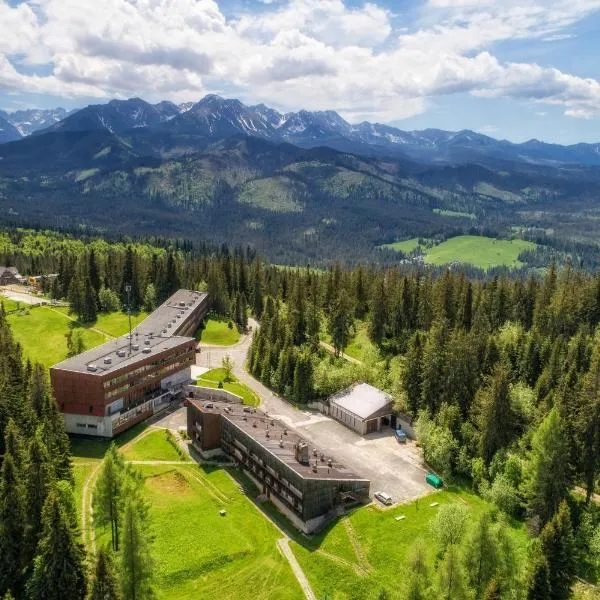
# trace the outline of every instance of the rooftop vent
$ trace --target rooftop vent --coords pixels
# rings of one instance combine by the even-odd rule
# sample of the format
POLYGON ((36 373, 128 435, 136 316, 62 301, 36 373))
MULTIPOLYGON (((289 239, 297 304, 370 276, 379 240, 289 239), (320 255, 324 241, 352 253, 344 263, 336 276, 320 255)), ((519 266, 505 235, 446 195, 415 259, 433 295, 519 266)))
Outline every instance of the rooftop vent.
POLYGON ((138 345, 137 343, 132 345, 132 349, 135 351, 138 351, 140 348, 139 343, 138 345))
POLYGON ((270 438, 270 433, 268 429, 266 431, 266 438, 270 438))
POLYGON ((322 453, 321 452, 320 458, 321 462, 324 462, 325 460, 325 455, 322 453))
POLYGON ((283 434, 283 435, 287 435, 288 433, 287 429, 285 428, 284 427, 283 434))
POLYGON ((313 456, 316 457, 318 456, 318 452, 316 448, 313 448, 313 456))
POLYGON ((327 463, 329 468, 331 468, 333 465, 331 457, 329 460, 328 458, 328 463, 327 463))
POLYGON ((282 448, 284 447, 284 443, 282 438, 279 443, 279 447, 282 448))
POLYGON ((148 354, 151 353, 151 348, 149 347, 145 347, 142 351, 144 354, 148 354))
MULTIPOLYGON (((167 327, 170 328, 172 327, 172 324, 170 323, 168 323, 167 327)), ((166 330, 165 331, 166 333, 166 330)))
POLYGON ((146 346, 149 346, 150 345, 150 341, 148 340, 146 340, 145 343, 146 346))
POLYGON ((110 357, 105 357, 104 360, 104 364, 111 364, 112 362, 112 358, 110 357))
POLYGON ((255 429, 257 426, 257 424, 255 420, 252 425, 255 429))
POLYGON ((97 366, 94 364, 88 364, 87 366, 87 370, 90 372, 96 372, 97 370, 97 366))
POLYGON ((318 467, 316 461, 312 468, 312 471, 315 473, 319 472, 318 471, 318 467))
POLYGON ((185 302, 184 301, 180 301, 179 304, 179 306, 183 307, 185 306, 185 302))
POLYGON ((167 332, 167 329, 163 329, 162 332, 164 334, 168 333, 167 332))
POLYGON ((121 349, 117 351, 117 356, 120 357, 125 357, 126 355, 126 353, 124 349, 121 349))

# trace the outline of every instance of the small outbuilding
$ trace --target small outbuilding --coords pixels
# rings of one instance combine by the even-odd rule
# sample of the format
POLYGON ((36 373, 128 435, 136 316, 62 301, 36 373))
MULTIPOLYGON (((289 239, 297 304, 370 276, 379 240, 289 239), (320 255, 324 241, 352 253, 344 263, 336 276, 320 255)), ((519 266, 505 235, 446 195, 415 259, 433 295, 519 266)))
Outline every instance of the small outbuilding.
POLYGON ((385 392, 366 383, 360 383, 344 390, 333 396, 329 400, 329 415, 362 435, 380 431, 383 425, 389 425, 391 421, 393 399, 385 392))
POLYGON ((19 273, 16 267, 10 267, 0 266, 0 285, 15 285, 21 283, 23 279, 19 273))

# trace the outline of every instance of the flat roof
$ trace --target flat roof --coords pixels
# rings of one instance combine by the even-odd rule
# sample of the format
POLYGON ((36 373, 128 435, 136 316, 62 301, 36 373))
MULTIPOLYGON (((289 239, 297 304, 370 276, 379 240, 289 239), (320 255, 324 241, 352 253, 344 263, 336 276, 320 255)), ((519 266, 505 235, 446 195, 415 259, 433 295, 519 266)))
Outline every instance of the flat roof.
POLYGON ((338 462, 330 455, 324 454, 311 443, 295 431, 282 422, 257 409, 239 404, 208 400, 190 399, 191 403, 203 412, 220 415, 250 437, 266 450, 305 479, 355 480, 369 482, 365 478, 358 475, 338 462), (301 463, 296 460, 295 446, 299 442, 307 442, 309 451, 309 465, 301 463), (317 471, 312 470, 316 463, 317 471), (205 406, 212 405, 212 409, 205 406), (247 413, 244 408, 251 411, 247 413))
POLYGON ((194 308, 206 298, 206 294, 188 290, 180 289, 149 315, 132 332, 131 341, 128 334, 116 338, 52 366, 53 369, 100 375, 131 365, 156 353, 174 348, 194 340, 194 338, 177 335, 177 331, 183 328, 188 322, 194 308))
POLYGON ((385 392, 367 383, 360 383, 349 388, 335 395, 330 398, 330 403, 334 403, 344 409, 365 420, 385 408, 393 403, 393 399, 385 392))

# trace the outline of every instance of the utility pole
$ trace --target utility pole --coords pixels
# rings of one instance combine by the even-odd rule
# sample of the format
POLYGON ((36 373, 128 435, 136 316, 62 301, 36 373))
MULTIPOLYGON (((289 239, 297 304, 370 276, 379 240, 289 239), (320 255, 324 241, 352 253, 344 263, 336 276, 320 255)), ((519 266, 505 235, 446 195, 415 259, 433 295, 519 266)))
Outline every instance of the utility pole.
POLYGON ((131 314, 131 292, 132 288, 131 284, 125 284, 125 290, 127 294, 127 309, 129 328, 129 356, 132 352, 132 337, 131 314))

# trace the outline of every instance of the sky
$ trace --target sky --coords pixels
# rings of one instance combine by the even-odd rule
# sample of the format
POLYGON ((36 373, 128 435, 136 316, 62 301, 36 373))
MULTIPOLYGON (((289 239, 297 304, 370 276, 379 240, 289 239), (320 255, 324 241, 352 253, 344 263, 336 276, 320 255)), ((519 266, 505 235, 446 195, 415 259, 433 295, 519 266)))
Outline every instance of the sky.
POLYGON ((210 92, 239 99, 246 103, 263 103, 283 111, 334 109, 350 122, 368 121, 392 124, 403 129, 437 128, 450 130, 471 129, 502 139, 524 141, 533 138, 556 143, 600 142, 600 0, 306 0, 0 0, 0 108, 11 111, 23 108, 77 108, 118 98, 141 97, 148 101, 197 101, 210 92))

